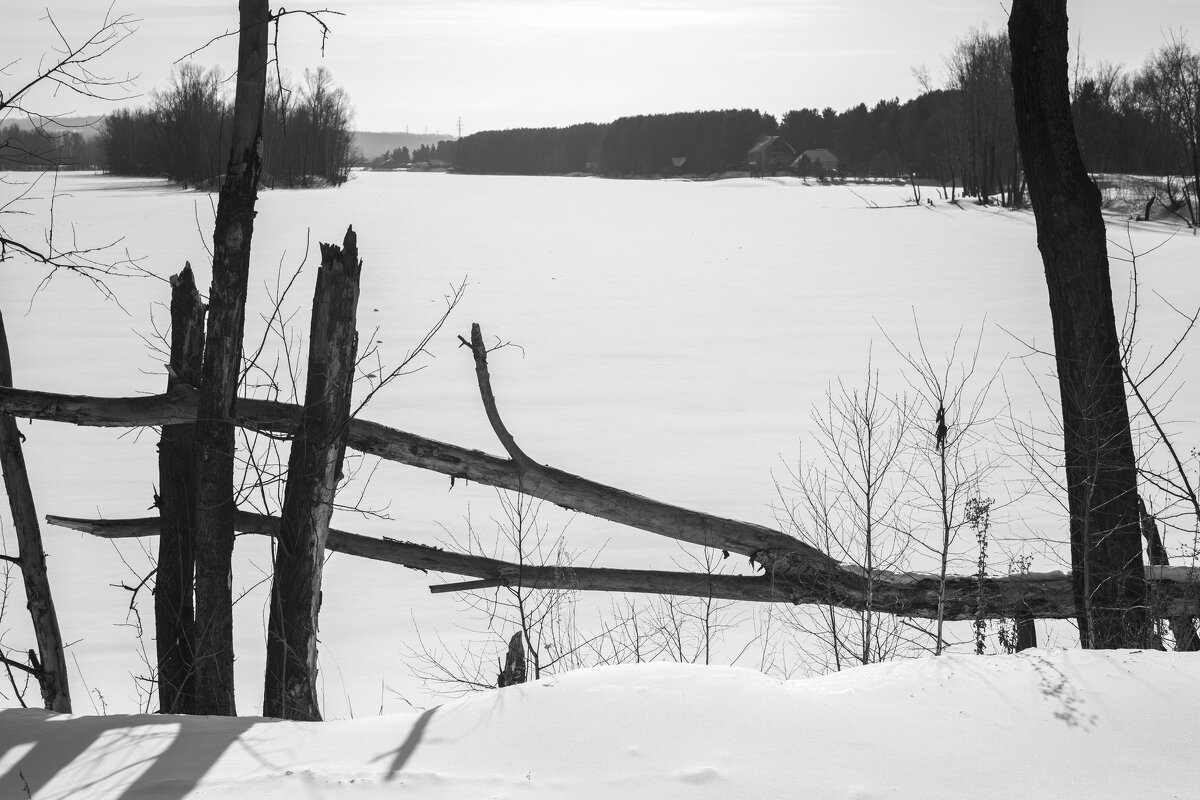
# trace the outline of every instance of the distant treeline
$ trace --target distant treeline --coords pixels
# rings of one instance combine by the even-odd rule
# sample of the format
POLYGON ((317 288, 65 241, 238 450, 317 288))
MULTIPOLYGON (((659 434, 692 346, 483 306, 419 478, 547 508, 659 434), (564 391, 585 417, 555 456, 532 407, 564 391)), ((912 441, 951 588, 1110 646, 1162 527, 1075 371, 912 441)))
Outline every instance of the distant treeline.
POLYGON ((747 152, 761 133, 774 131, 778 125, 773 117, 754 110, 725 110, 625 117, 608 124, 587 123, 564 128, 522 129, 478 132, 457 141, 454 164, 459 171, 473 173, 556 174, 579 172, 595 172, 610 175, 675 173, 673 158, 686 158, 685 172, 705 174, 743 166, 747 152))
MULTIPOLYGON (((848 177, 919 178, 940 183, 949 197, 959 193, 1012 205, 1021 203, 1024 191, 1013 116, 1007 36, 974 30, 958 41, 946 63, 946 86, 934 89, 927 75, 917 71, 926 92, 911 101, 887 100, 844 110, 804 108, 787 112, 780 123, 773 116, 750 110, 697 112, 625 117, 608 124, 583 124, 570 127, 484 131, 458 141, 453 164, 459 171, 473 173, 558 174, 585 172, 609 175, 711 174, 748 167, 748 152, 761 135, 778 134, 798 155, 807 149, 828 148, 839 158, 839 174, 848 177)), ((1149 57, 1143 68, 1131 72, 1109 64, 1074 75, 1072 97, 1078 138, 1088 167, 1093 171, 1188 176, 1190 185, 1180 189, 1195 194, 1200 187, 1200 92, 1200 54, 1183 40, 1175 40, 1149 57)))
MULTIPOLYGON (((186 186, 215 187, 224 173, 229 154, 232 108, 220 70, 185 62, 174 74, 167 90, 152 92, 149 108, 113 112, 100 124, 101 165, 112 174, 165 176, 186 186)), ((344 90, 333 85, 331 73, 322 66, 315 71, 305 71, 303 84, 296 86, 272 80, 268 86, 263 138, 263 180, 265 184, 291 187, 344 183, 354 159, 351 104, 344 90)))
POLYGON ((454 164, 456 141, 445 140, 437 142, 432 148, 429 144, 423 144, 410 152, 407 146, 397 147, 369 161, 361 160, 360 165, 373 170, 388 170, 405 168, 422 169, 446 168, 454 164))
POLYGON ((85 137, 81 131, 65 130, 45 123, 31 128, 10 124, 0 128, 0 170, 25 171, 42 171, 59 167, 70 169, 86 169, 95 168, 100 164, 101 154, 98 143, 94 137, 85 137))

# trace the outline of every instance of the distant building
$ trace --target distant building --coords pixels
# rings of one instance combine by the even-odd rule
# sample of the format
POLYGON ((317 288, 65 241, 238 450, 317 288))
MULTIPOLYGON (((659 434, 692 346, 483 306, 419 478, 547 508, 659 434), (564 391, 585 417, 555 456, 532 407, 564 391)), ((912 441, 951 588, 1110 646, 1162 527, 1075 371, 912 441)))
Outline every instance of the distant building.
POLYGON ((408 166, 409 171, 448 171, 451 165, 448 161, 440 159, 419 160, 412 160, 408 166))
POLYGON ((819 176, 837 173, 839 166, 839 158, 829 150, 824 148, 807 149, 799 155, 791 164, 791 169, 802 175, 814 175, 819 176))
POLYGON ((759 138, 747 154, 747 161, 753 170, 761 174, 787 169, 796 157, 794 149, 781 137, 773 135, 764 135, 759 138))

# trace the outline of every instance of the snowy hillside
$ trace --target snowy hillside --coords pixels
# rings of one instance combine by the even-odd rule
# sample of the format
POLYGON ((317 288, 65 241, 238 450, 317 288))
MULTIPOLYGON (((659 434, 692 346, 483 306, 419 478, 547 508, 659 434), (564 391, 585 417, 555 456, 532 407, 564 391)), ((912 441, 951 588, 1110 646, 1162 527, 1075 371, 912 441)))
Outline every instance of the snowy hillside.
POLYGON ((537 683, 488 692, 410 714, 315 724, 261 720, 146 716, 58 717, 34 710, 0 710, 0 796, 41 800, 188 798, 499 798, 819 798, 823 800, 883 798, 1057 798, 1196 797, 1195 781, 1189 769, 1197 739, 1187 734, 1200 712, 1200 660, 1185 654, 1142 652, 1028 651, 1018 656, 958 656, 876 665, 818 678, 784 681, 742 668, 657 664, 587 669, 537 683))

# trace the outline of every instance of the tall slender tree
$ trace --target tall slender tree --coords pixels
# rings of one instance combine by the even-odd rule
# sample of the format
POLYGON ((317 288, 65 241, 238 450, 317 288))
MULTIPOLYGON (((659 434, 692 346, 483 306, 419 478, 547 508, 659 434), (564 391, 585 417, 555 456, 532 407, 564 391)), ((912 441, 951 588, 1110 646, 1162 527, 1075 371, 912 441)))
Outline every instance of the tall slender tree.
POLYGON ((196 632, 194 672, 197 714, 235 715, 232 622, 232 553, 234 538, 234 429, 232 414, 239 379, 251 243, 258 185, 261 169, 263 112, 268 60, 268 28, 271 18, 268 0, 241 0, 238 64, 231 148, 227 171, 220 192, 214 232, 213 269, 196 430, 196 442, 199 460, 196 526, 196 579, 195 602, 196 632))
POLYGON ((1140 537, 1135 464, 1114 313, 1100 192, 1085 170, 1076 139, 1068 89, 1068 44, 1066 0, 1014 0, 1009 22, 1013 91, 1017 133, 1035 218, 1048 288, 1062 409, 1074 589, 1082 646, 1104 648, 1143 646, 1148 631, 1147 594, 1140 537))

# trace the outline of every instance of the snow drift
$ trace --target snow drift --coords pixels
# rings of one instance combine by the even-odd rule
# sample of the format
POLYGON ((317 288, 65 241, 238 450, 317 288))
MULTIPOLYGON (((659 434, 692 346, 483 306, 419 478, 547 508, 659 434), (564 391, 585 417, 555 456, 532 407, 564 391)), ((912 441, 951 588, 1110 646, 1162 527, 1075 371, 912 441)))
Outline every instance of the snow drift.
POLYGON ((69 717, 32 710, 0 710, 0 796, 48 799, 221 798, 415 797, 424 798, 857 798, 1044 798, 1195 797, 1194 779, 1181 766, 1193 757, 1195 740, 1185 734, 1200 713, 1200 660, 1185 654, 1132 651, 1030 651, 1014 656, 952 656, 869 666, 817 678, 781 681, 744 668, 651 664, 585 669, 535 683, 482 693, 411 714, 321 723, 159 716, 69 717))

